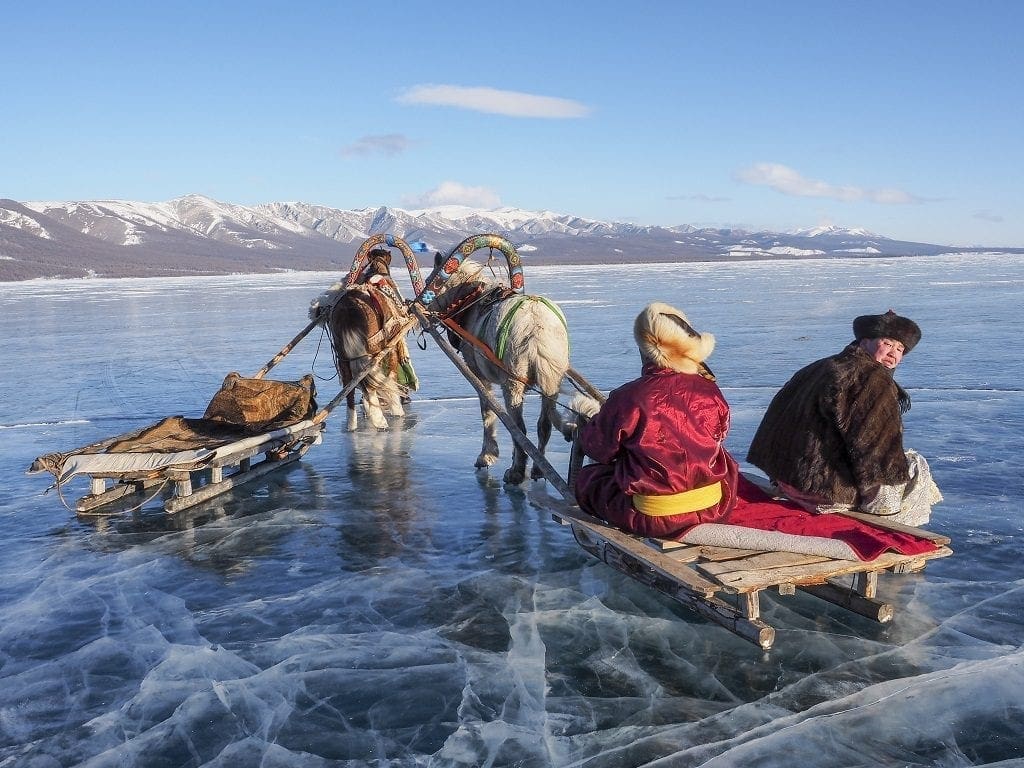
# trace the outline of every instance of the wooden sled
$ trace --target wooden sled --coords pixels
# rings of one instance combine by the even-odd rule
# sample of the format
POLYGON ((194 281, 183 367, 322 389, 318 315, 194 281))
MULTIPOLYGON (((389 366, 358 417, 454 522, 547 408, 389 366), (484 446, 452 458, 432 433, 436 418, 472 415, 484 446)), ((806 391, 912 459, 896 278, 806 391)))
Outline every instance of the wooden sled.
MULTIPOLYGON (((142 453, 115 455, 120 467, 102 467, 102 458, 110 455, 102 453, 93 453, 101 444, 89 446, 70 453, 87 459, 81 474, 89 477, 89 493, 78 499, 75 505, 75 512, 96 514, 109 504, 130 496, 150 494, 137 507, 141 506, 170 488, 170 492, 163 505, 165 512, 172 513, 192 507, 239 486, 253 481, 302 457, 310 447, 322 441, 323 422, 308 419, 288 427, 249 437, 220 446, 192 459, 152 469, 144 468, 154 455, 142 453), (89 469, 88 456, 100 459, 89 469), (262 454, 264 459, 253 461, 262 454), (139 468, 131 467, 134 461, 139 468)), ((139 434, 137 430, 104 442, 112 443, 139 434)), ((34 462, 32 471, 41 471, 34 462)))
MULTIPOLYGON (((767 651, 774 644, 775 630, 761 619, 760 592, 775 587, 780 595, 792 595, 798 590, 880 623, 890 622, 896 613, 893 605, 877 598, 878 575, 885 573, 904 574, 922 571, 929 560, 952 555, 948 537, 918 528, 888 522, 884 518, 853 512, 844 515, 880 528, 908 533, 938 545, 934 551, 910 556, 888 551, 869 561, 845 559, 818 555, 682 543, 678 541, 648 538, 627 533, 583 512, 573 501, 551 515, 557 522, 570 527, 578 544, 587 552, 618 571, 666 595, 767 651)), ((574 438, 570 455, 569 477, 573 477, 583 463, 583 454, 574 438)), ((762 478, 744 473, 746 478, 773 496, 775 491, 762 478)))
MULTIPOLYGON (((888 573, 901 574, 920 572, 929 560, 951 555, 950 538, 916 528, 881 522, 878 518, 854 513, 849 515, 877 526, 907 532, 938 544, 936 551, 914 556, 887 552, 870 561, 832 559, 823 556, 684 544, 677 541, 650 539, 626 533, 584 513, 576 505, 558 505, 551 517, 571 529, 578 546, 614 569, 666 595, 765 650, 772 648, 776 631, 760 618, 760 592, 775 587, 780 595, 792 595, 798 590, 880 623, 891 621, 895 614, 894 606, 877 598, 878 574, 888 573), (840 583, 841 578, 851 580, 850 584, 840 583)), ((541 507, 550 503, 540 499, 541 507)))

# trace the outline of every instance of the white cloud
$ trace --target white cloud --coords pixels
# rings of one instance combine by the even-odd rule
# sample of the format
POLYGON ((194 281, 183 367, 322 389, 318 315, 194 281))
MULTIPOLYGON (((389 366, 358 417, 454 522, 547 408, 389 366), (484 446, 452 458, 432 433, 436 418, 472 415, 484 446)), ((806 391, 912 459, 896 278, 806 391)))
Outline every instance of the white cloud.
POLYGON ((500 206, 501 202, 499 195, 492 190, 485 187, 477 187, 467 186, 455 181, 444 181, 436 187, 418 196, 403 199, 403 205, 415 208, 428 208, 446 205, 460 205, 476 208, 496 208, 500 206))
POLYGON ((666 197, 667 200, 678 201, 689 201, 715 203, 731 202, 731 198, 726 197, 709 195, 702 193, 697 193, 693 194, 671 195, 666 197))
POLYGON ((391 157, 402 153, 411 145, 411 141, 405 136, 401 134, 384 134, 382 135, 370 135, 359 138, 354 143, 342 148, 341 153, 344 157, 363 156, 378 154, 391 157))
POLYGON ((502 90, 486 87, 469 87, 454 85, 417 85, 407 89, 395 99, 402 104, 422 104, 454 107, 474 111, 518 117, 550 118, 559 119, 584 117, 590 113, 590 108, 576 101, 567 99, 502 90))
POLYGON ((739 171, 735 175, 735 179, 749 184, 766 186, 784 194, 795 196, 828 198, 848 202, 865 201, 888 205, 920 203, 922 199, 902 190, 889 188, 877 189, 869 189, 860 187, 835 185, 823 181, 806 178, 794 169, 775 163, 759 163, 739 171))
POLYGON ((974 218, 980 220, 993 223, 1003 223, 1005 218, 1001 215, 988 210, 982 210, 984 211, 979 211, 974 214, 974 218))

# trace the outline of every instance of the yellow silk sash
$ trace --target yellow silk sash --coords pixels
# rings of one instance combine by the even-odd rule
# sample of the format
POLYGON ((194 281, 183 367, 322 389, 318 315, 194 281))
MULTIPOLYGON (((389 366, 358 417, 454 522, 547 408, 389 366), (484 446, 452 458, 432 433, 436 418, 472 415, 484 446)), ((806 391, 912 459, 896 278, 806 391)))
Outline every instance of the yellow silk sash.
POLYGON ((649 495, 635 494, 632 498, 633 505, 636 510, 645 515, 658 517, 690 513, 710 507, 718 503, 722 498, 722 487, 721 482, 716 482, 710 485, 675 494, 661 495, 649 495))

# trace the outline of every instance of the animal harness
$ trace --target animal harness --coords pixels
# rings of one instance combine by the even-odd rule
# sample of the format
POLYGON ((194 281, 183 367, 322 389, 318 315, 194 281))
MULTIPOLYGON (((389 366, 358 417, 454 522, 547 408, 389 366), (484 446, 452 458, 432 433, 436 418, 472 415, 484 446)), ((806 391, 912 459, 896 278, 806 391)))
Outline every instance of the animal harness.
POLYGON ((396 304, 392 296, 386 291, 381 289, 380 284, 368 284, 365 291, 353 292, 353 297, 364 301, 374 314, 378 322, 379 330, 367 338, 367 345, 369 350, 378 345, 378 349, 386 347, 397 336, 396 329, 402 326, 402 322, 400 318, 400 303, 396 304))

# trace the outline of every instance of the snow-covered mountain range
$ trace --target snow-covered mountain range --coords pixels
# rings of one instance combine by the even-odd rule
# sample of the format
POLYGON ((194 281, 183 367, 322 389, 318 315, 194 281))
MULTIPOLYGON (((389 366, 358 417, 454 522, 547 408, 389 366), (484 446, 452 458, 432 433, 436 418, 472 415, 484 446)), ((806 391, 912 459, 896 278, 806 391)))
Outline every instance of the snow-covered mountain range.
POLYGON ((413 241, 425 241, 431 250, 446 251, 471 234, 495 232, 514 242, 526 262, 537 264, 730 260, 856 256, 907 256, 964 250, 937 245, 896 241, 864 231, 831 227, 787 233, 695 228, 689 225, 666 227, 604 222, 566 215, 509 208, 485 210, 454 206, 407 211, 388 207, 342 210, 306 203, 284 202, 247 206, 229 204, 195 194, 160 203, 120 201, 55 202, 22 202, 0 199, 0 282, 45 277, 128 276, 252 273, 285 270, 346 270, 360 244, 373 234, 388 233, 413 241))

